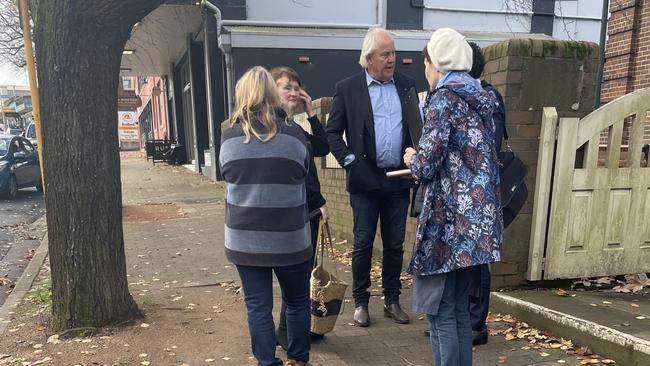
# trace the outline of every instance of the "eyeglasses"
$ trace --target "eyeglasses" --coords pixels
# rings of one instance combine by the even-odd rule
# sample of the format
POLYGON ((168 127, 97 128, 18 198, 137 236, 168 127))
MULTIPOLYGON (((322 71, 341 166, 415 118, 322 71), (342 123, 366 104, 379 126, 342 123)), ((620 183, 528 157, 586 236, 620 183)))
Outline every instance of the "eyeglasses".
POLYGON ((396 53, 395 51, 386 51, 378 54, 379 58, 383 59, 381 60, 386 60, 392 57, 395 57, 396 53))

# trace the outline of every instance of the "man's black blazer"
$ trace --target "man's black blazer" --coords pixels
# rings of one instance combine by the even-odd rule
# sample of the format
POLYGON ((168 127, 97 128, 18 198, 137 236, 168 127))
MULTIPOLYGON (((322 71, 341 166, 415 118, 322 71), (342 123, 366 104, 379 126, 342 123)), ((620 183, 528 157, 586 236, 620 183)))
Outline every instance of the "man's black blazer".
MULTIPOLYGON (((365 70, 359 73, 341 81, 336 84, 336 89, 326 127, 330 149, 340 165, 344 166, 344 158, 351 153, 355 155, 355 160, 346 167, 347 189, 349 193, 360 193, 380 189, 385 186, 385 170, 377 167, 376 160, 375 134, 373 113, 367 84, 365 70), (344 132, 347 144, 342 137, 344 132)), ((396 71, 393 78, 402 105, 405 97, 411 87, 416 87, 413 79, 396 71)), ((403 139, 402 151, 411 144, 406 123, 405 108, 402 106, 403 139)), ((410 188, 413 184, 413 180, 400 178, 389 178, 396 180, 389 185, 396 188, 410 188)), ((407 168, 403 164, 399 169, 407 168)))

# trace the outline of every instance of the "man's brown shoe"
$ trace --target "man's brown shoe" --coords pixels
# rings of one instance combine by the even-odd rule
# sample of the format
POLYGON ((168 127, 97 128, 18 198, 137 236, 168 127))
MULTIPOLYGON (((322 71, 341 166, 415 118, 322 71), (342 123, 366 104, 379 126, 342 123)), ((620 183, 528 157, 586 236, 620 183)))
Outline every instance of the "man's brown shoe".
POLYGON ((288 360, 286 365, 289 366, 311 366, 310 362, 292 360, 288 360))
POLYGON ((367 306, 358 306, 357 308, 356 306, 354 313, 353 318, 355 325, 359 326, 360 327, 367 327, 370 325, 370 321, 369 317, 368 308, 367 306))
POLYGON ((389 318, 392 318, 394 322, 401 324, 408 324, 410 321, 409 317, 401 308, 399 304, 395 303, 396 304, 389 304, 384 306, 384 315, 389 318))

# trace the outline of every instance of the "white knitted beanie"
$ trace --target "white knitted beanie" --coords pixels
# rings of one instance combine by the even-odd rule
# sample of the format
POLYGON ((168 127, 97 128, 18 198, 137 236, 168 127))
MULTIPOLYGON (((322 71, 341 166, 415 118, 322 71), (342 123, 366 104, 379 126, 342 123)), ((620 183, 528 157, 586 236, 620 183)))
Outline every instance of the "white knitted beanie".
POLYGON ((450 28, 440 28, 433 33, 427 45, 427 50, 430 58, 433 64, 443 75, 449 71, 470 71, 472 67, 472 58, 473 56, 471 46, 466 42, 465 37, 456 31, 450 28))

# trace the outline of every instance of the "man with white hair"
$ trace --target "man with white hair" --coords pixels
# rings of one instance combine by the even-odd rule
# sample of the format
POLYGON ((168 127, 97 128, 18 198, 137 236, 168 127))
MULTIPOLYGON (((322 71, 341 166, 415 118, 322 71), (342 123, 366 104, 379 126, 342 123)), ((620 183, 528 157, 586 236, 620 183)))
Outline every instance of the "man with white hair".
POLYGON ((405 167, 401 159, 401 154, 410 144, 402 103, 409 89, 416 86, 413 79, 395 71, 396 57, 394 40, 387 30, 379 28, 371 28, 365 36, 359 61, 364 70, 337 83, 334 98, 326 128, 331 151, 346 172, 347 184, 354 221, 354 241, 352 262, 353 282, 353 294, 355 302, 354 322, 357 326, 366 327, 370 324, 368 309, 372 251, 378 219, 381 223, 381 236, 383 244, 382 273, 382 286, 385 300, 384 315, 401 324, 409 323, 409 317, 398 305, 401 285, 400 278, 403 256, 403 245, 409 199, 409 189, 414 184, 411 179, 395 178, 387 179, 385 172, 405 167))

